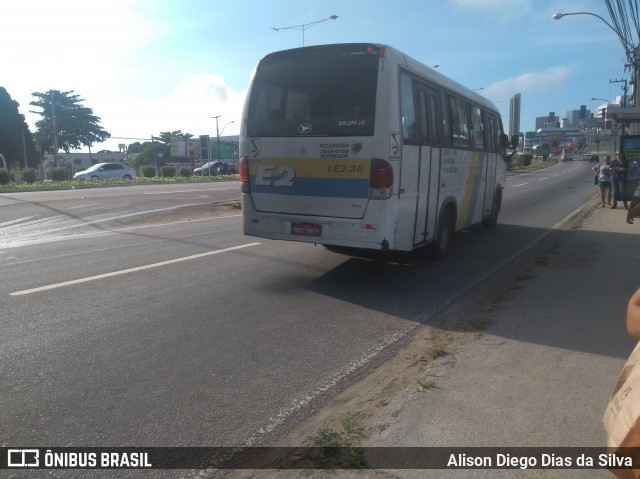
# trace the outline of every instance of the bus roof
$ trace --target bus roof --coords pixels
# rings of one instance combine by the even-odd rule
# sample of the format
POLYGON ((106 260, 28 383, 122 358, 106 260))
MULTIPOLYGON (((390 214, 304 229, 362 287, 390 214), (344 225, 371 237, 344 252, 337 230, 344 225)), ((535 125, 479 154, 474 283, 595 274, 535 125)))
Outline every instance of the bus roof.
POLYGON ((485 97, 442 74, 433 68, 429 67, 408 55, 389 45, 377 43, 337 43, 335 44, 324 44, 284 50, 271 53, 265 56, 263 60, 268 58, 273 55, 277 56, 282 54, 293 53, 297 51, 320 51, 323 49, 336 49, 357 51, 364 52, 372 48, 386 59, 391 57, 405 68, 455 93, 457 93, 474 101, 480 105, 493 111, 498 112, 498 110, 494 103, 489 100, 485 97))

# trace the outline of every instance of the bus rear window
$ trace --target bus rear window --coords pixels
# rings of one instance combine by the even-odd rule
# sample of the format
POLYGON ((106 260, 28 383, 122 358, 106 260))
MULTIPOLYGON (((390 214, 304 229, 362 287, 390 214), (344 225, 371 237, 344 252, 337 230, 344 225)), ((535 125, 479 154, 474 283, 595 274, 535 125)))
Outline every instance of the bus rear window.
POLYGON ((258 66, 252 88, 248 114, 247 135, 260 137, 278 136, 373 136, 374 122, 379 55, 349 52, 341 49, 326 48, 321 50, 310 48, 277 53, 266 57, 258 66))

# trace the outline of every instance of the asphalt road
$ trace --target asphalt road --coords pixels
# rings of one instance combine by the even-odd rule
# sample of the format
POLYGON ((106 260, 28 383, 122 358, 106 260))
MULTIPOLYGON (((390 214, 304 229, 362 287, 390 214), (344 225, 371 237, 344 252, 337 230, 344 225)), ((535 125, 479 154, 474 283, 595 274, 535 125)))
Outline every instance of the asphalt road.
POLYGON ((129 216, 125 225, 112 220, 130 213, 173 208, 180 203, 207 205, 233 199, 238 184, 226 184, 220 192, 199 185, 152 187, 0 195, 0 296, 4 311, 0 341, 0 428, 3 444, 29 446, 216 446, 268 444, 401 347, 414 329, 491 274, 496 268, 544 236, 596 193, 589 165, 580 161, 509 178, 498 227, 493 232, 476 228, 457 234, 452 255, 440 263, 410 256, 387 262, 345 257, 311 245, 268 241, 243 236, 240 216, 214 210, 189 214, 190 209, 170 210, 169 222, 129 216), (28 231, 18 227, 32 221, 28 231))

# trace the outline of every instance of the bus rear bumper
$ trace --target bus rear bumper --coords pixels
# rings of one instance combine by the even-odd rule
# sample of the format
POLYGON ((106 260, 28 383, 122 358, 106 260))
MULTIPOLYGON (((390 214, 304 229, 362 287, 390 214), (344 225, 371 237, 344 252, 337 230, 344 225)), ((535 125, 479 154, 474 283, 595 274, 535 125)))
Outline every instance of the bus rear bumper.
POLYGON ((243 198, 243 229, 245 235, 278 240, 293 241, 327 245, 379 250, 390 249, 390 238, 384 233, 379 225, 367 224, 364 220, 360 220, 307 216, 273 214, 255 211, 250 199, 243 198))

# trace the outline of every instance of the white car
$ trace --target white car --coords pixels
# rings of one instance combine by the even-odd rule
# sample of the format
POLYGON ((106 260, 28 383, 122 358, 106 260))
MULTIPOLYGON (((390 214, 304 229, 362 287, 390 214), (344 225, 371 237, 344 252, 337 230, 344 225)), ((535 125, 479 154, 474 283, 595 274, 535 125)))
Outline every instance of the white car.
POLYGON ((122 179, 129 180, 135 177, 135 171, 128 166, 118 163, 98 163, 83 171, 78 172, 74 174, 73 179, 76 180, 104 179, 122 179))

